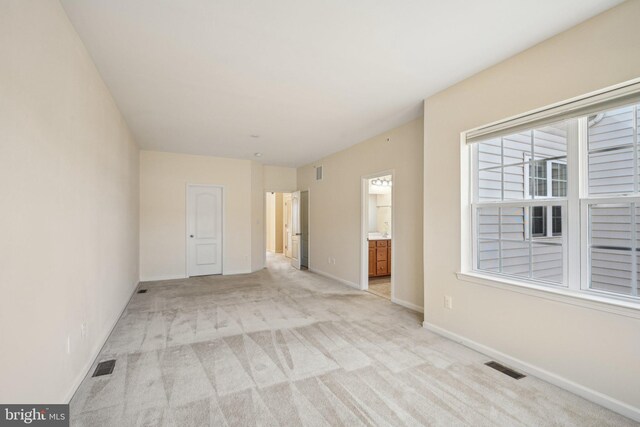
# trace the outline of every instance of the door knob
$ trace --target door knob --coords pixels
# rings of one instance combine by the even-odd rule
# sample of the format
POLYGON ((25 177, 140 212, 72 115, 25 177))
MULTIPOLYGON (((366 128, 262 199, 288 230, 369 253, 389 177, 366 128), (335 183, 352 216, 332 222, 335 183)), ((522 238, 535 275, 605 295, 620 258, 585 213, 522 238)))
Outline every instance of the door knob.
POLYGON ((190 235, 190 238, 194 238, 194 235, 190 235))

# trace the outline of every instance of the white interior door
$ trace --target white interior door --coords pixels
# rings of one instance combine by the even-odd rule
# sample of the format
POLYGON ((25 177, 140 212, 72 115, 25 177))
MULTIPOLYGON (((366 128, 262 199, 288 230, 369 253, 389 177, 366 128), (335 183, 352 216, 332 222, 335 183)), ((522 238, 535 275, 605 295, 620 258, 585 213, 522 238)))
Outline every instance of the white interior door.
POLYGON ((188 185, 187 190, 187 276, 222 274, 222 188, 213 186, 188 185))
POLYGON ((292 256, 291 245, 292 247, 292 234, 291 223, 292 219, 291 200, 291 194, 285 194, 284 197, 284 247, 284 253, 286 257, 291 258, 292 256))
POLYGON ((301 255, 300 259, 302 268, 303 267, 309 268, 309 255, 308 251, 309 245, 309 224, 308 220, 309 208, 309 191, 302 191, 300 197, 300 228, 301 236, 300 249, 301 255))
POLYGON ((301 228, 301 217, 300 213, 301 199, 301 194, 298 190, 297 192, 292 193, 291 204, 291 235, 291 265, 299 270, 301 266, 301 237, 302 233, 301 228))

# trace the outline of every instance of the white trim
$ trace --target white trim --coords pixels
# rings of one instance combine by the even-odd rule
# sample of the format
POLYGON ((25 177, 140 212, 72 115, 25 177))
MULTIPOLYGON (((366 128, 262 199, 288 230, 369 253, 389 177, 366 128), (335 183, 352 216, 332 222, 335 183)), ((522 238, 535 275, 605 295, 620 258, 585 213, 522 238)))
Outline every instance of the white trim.
POLYGON ((581 169, 581 144, 583 144, 581 130, 582 123, 586 118, 569 121, 567 136, 566 179, 566 196, 570 196, 562 216, 562 233, 564 240, 565 271, 568 275, 563 279, 569 289, 580 290, 580 284, 586 279, 582 275, 581 259, 582 233, 582 220, 580 208, 581 180, 586 177, 581 169), (569 143, 573 140, 577 143, 569 143))
POLYGON ((424 308, 420 306, 414 304, 394 297, 391 297, 391 302, 420 313, 424 313, 424 308))
MULTIPOLYGON (((578 289, 588 290, 591 281, 590 276, 590 268, 588 244, 590 235, 589 228, 588 205, 581 201, 587 197, 588 189, 588 145, 587 141, 588 137, 588 118, 578 118, 578 150, 579 158, 576 163, 579 165, 578 175, 579 181, 577 185, 578 191, 578 205, 580 228, 579 235, 580 241, 573 244, 572 250, 576 246, 580 246, 579 255, 579 261, 573 258, 574 265, 578 261, 580 266, 578 279, 574 278, 574 286, 578 289), (579 281, 576 286, 575 280, 579 281)), ((570 177, 576 177, 569 170, 570 177)), ((571 257, 577 257, 579 254, 572 254, 571 257)), ((572 188, 575 189, 575 184, 572 188)))
POLYGON ((554 287, 523 282, 506 278, 484 275, 476 273, 464 273, 460 272, 455 274, 459 280, 468 283, 483 285, 558 302, 586 308, 593 309, 610 313, 632 318, 640 319, 640 303, 600 295, 595 292, 588 292, 575 290, 571 290, 566 288, 554 287))
POLYGON ((141 284, 143 282, 162 281, 171 280, 186 279, 189 277, 185 275, 160 275, 162 276, 141 277, 140 280, 141 284))
MULTIPOLYGON (((236 275, 249 274, 255 272, 255 271, 251 271, 251 269, 247 270, 226 271, 221 275, 227 276, 236 275)), ((263 269, 262 267, 261 269, 257 270, 256 271, 259 271, 263 269)))
POLYGON ((301 190, 301 193, 305 191, 307 192, 307 250, 307 270, 311 267, 311 240, 312 236, 311 229, 311 188, 307 188, 306 190, 301 190))
POLYGON ((316 268, 308 268, 309 272, 317 274, 324 277, 332 279, 338 282, 353 288, 357 290, 362 290, 358 284, 351 282, 333 275, 323 271, 315 269, 316 268))
POLYGON ((491 358, 564 389, 604 407, 636 421, 640 421, 640 408, 635 407, 602 393, 577 383, 559 375, 509 355, 433 324, 428 322, 424 321, 423 326, 425 329, 452 340, 481 353, 491 358))
MULTIPOLYGON (((165 276, 156 276, 141 278, 139 283, 148 282, 164 281, 175 280, 182 280, 190 278, 184 275, 167 275, 165 276)), ((236 270, 224 271, 221 275, 226 276, 242 274, 247 274, 259 271, 266 267, 262 267, 256 270, 236 270)), ((197 275, 192 277, 198 277, 197 275)))
POLYGON ((367 200, 368 190, 368 178, 361 177, 361 189, 360 193, 361 203, 361 212, 360 219, 361 225, 360 250, 360 283, 358 288, 364 290, 368 289, 368 229, 367 225, 368 223, 368 209, 369 201, 367 200))
MULTIPOLYGON (((267 239, 268 231, 267 229, 269 225, 267 222, 267 196, 270 191, 263 191, 262 196, 262 215, 260 220, 262 225, 261 233, 263 242, 262 243, 262 264, 265 268, 267 265, 267 251, 268 253, 267 244, 267 239)), ((253 271, 253 262, 251 268, 253 271)), ((252 221, 252 228, 253 226, 253 219, 252 221)), ((252 250, 253 253, 253 247, 252 250)))
POLYGON ((458 268, 459 271, 477 267, 478 263, 476 250, 477 244, 477 236, 475 231, 477 211, 473 202, 477 201, 478 190, 479 182, 473 179, 477 171, 475 158, 476 154, 475 146, 470 147, 466 145, 466 133, 462 131, 461 136, 460 144, 461 196, 460 204, 461 208, 461 228, 460 241, 461 255, 458 268))
POLYGON ((70 390, 67 394, 64 401, 68 404, 70 403, 81 384, 90 372, 91 369, 101 352, 103 348, 129 304, 139 288, 141 281, 138 281, 133 288, 132 292, 124 306, 113 322, 111 326, 101 340, 97 342, 90 354, 93 355, 80 371, 80 372, 76 377, 73 382, 70 390))

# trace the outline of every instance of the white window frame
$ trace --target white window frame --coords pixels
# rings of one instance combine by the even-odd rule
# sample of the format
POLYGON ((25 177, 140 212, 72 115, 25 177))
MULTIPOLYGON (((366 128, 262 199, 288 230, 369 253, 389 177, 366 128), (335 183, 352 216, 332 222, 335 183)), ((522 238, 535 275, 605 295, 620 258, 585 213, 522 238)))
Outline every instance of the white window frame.
MULTIPOLYGON (((560 206, 566 213, 568 209, 568 197, 544 198, 529 198, 503 201, 478 201, 478 183, 474 179, 477 174, 477 163, 474 159, 473 150, 474 145, 467 145, 468 156, 472 173, 469 178, 473 185, 473 190, 469 195, 468 202, 471 208, 470 227, 472 235, 472 242, 471 255, 472 263, 467 270, 478 274, 506 278, 522 282, 552 287, 567 288, 569 273, 568 264, 567 233, 553 237, 562 239, 563 270, 561 283, 557 283, 538 279, 531 277, 527 278, 506 273, 494 273, 477 269, 478 263, 477 251, 478 243, 478 235, 475 229, 478 216, 478 210, 484 208, 524 208, 524 240, 529 242, 529 265, 532 266, 533 244, 533 239, 548 239, 548 237, 537 237, 529 240, 530 220, 530 208, 540 206, 547 207, 547 213, 554 206, 560 206)), ((525 168, 524 173, 524 184, 525 194, 529 194, 528 171, 527 163, 523 160, 525 168)), ((562 215, 562 230, 568 229, 567 215, 562 215)), ((536 154, 532 151, 530 159, 536 154)), ((547 168, 547 179, 549 175, 549 168, 547 168)), ((531 142, 533 148, 533 134, 531 142)))
POLYGON ((640 287, 637 281, 639 273, 638 268, 638 258, 640 254, 637 250, 636 217, 636 206, 640 206, 640 177, 638 159, 640 151, 640 142, 638 138, 638 123, 637 113, 634 109, 633 120, 633 143, 634 151, 633 160, 634 180, 632 193, 606 194, 602 195, 598 194, 594 195, 589 194, 586 174, 588 173, 588 150, 586 146, 587 140, 588 122, 586 117, 581 118, 579 123, 581 151, 580 155, 584 172, 581 183, 582 187, 580 194, 581 240, 581 255, 580 262, 582 267, 581 274, 581 290, 587 292, 595 292, 611 298, 639 301, 640 287), (637 284, 631 288, 633 292, 631 296, 626 296, 603 290, 598 290, 591 288, 591 269, 589 253, 590 246, 589 225, 589 206, 600 204, 630 204, 631 226, 631 262, 632 270, 631 283, 637 284))
MULTIPOLYGON (((461 163, 462 229, 461 239, 462 249, 458 279, 549 298, 556 300, 572 301, 581 300, 578 304, 640 318, 640 299, 636 296, 628 296, 590 288, 588 209, 590 204, 607 203, 636 203, 632 206, 640 206, 640 184, 636 173, 635 193, 589 197, 587 189, 588 155, 586 148, 587 114, 576 114, 575 125, 569 126, 568 140, 567 153, 567 198, 518 200, 498 203, 491 201, 479 204, 473 200, 478 191, 478 183, 475 179, 477 164, 473 161, 472 144, 467 143, 468 135, 473 134, 475 138, 486 129, 494 127, 499 130, 512 128, 509 123, 522 127, 531 119, 531 129, 538 127, 533 121, 557 111, 578 111, 595 104, 619 99, 630 94, 640 97, 640 78, 630 81, 485 126, 461 133, 461 163), (491 205, 498 206, 563 206, 562 234, 564 253, 564 271, 563 286, 551 286, 547 283, 542 285, 535 280, 518 277, 503 277, 487 272, 477 271, 477 235, 474 229, 478 207, 491 205), (569 224, 566 218, 573 218, 569 224)), ((635 266, 633 280, 639 275, 636 261, 631 263, 635 266)), ((547 181, 548 192, 552 191, 552 179, 547 181)), ((639 145, 637 132, 634 132, 635 144, 639 145)), ((638 171, 637 156, 634 156, 635 170, 638 171)), ((612 108, 603 104, 601 110, 612 108)), ((527 193, 529 186, 528 181, 525 186, 527 193)), ((525 228, 530 227, 525 219, 525 228)), ((629 104, 639 102, 630 100, 629 104)), ((553 228, 550 222, 547 228, 553 228)), ((552 173, 548 167, 547 174, 552 173)), ((566 116, 558 120, 566 120, 566 116)), ((640 292, 636 284, 636 292, 640 292)), ((633 251, 638 256, 640 252, 633 251)))

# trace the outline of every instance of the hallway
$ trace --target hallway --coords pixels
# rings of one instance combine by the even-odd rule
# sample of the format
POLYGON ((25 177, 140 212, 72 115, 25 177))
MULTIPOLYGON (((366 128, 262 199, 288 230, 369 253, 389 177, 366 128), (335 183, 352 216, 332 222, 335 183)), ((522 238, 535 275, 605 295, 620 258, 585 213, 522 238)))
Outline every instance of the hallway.
POLYGON ((248 275, 198 277, 189 279, 141 283, 140 288, 148 292, 134 295, 97 360, 116 359, 115 369, 111 375, 85 378, 71 403, 72 425, 101 426, 156 425, 179 426, 219 425, 489 425, 631 425, 629 420, 531 376, 517 381, 483 365, 487 357, 421 328, 421 315, 366 292, 358 291, 316 274, 293 269, 282 255, 268 256, 268 269, 248 275))

